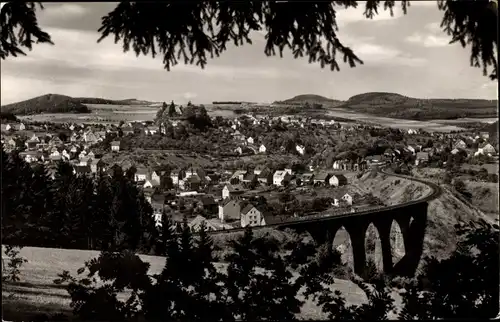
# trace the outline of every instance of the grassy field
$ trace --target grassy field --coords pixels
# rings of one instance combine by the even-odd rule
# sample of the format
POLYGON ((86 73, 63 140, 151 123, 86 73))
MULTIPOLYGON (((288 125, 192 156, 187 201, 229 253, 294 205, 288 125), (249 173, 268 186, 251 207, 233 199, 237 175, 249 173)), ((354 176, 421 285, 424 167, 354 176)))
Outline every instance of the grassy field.
POLYGON ((156 114, 158 108, 154 107, 137 105, 132 106, 122 105, 92 104, 86 104, 92 112, 88 114, 66 113, 47 113, 35 115, 19 116, 21 120, 37 121, 42 122, 64 123, 68 122, 81 123, 117 123, 121 121, 127 122, 134 121, 152 121, 156 114))
MULTIPOLYGON (((9 320, 23 318, 39 313, 70 312, 70 299, 65 289, 60 286, 53 284, 53 280, 57 278, 57 274, 67 269, 72 275, 76 275, 76 271, 83 266, 85 261, 98 256, 98 251, 92 251, 57 249, 30 247, 22 248, 20 255, 28 260, 21 268, 20 283, 2 283, 3 319, 9 320)), ((359 287, 349 281, 336 279, 332 287, 341 291, 349 304, 360 304, 366 302, 366 297, 359 287)), ((311 301, 307 301, 304 305, 300 315, 301 319, 320 319, 325 318, 320 309, 311 301)), ((154 274, 160 272, 165 262, 165 258, 161 257, 140 255, 143 260, 151 264, 149 273, 154 274)), ((219 269, 224 269, 225 265, 221 263, 217 265, 219 269)), ((1 250, 6 263, 8 259, 4 256, 4 249, 1 250)), ((399 301, 396 293, 395 298, 399 301)))

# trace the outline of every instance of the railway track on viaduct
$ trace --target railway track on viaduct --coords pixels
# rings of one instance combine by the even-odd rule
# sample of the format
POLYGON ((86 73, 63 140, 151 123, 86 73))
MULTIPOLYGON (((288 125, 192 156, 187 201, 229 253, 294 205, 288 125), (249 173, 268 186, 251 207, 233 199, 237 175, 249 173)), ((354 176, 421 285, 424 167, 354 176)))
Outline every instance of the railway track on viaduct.
MULTIPOLYGON (((425 180, 419 179, 409 176, 391 173, 386 172, 384 169, 377 169, 377 172, 389 176, 395 177, 420 183, 430 187, 431 193, 418 199, 396 205, 380 207, 375 207, 356 212, 349 212, 329 214, 313 215, 302 217, 292 218, 289 220, 273 223, 262 226, 253 226, 252 231, 269 228, 278 228, 285 225, 288 227, 312 222, 325 221, 347 217, 351 217, 362 216, 379 212, 384 212, 390 210, 402 209, 417 204, 425 202, 429 202, 439 197, 442 193, 442 189, 436 184, 425 180)), ((245 231, 245 228, 237 228, 233 229, 212 231, 207 232, 210 235, 217 235, 241 232, 245 231)))

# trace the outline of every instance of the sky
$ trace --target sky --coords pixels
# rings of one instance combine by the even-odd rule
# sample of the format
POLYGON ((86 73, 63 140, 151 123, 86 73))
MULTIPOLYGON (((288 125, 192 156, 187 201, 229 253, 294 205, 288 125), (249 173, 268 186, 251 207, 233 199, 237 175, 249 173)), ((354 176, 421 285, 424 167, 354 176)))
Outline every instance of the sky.
POLYGON ((173 101, 183 104, 189 101, 200 104, 226 100, 269 102, 287 99, 299 94, 315 94, 335 99, 345 100, 354 95, 367 92, 394 92, 417 98, 474 98, 497 99, 497 85, 482 74, 482 69, 469 66, 470 49, 449 43, 450 38, 439 26, 442 16, 435 1, 413 2, 406 15, 402 14, 400 7, 396 8, 392 18, 388 11, 381 11, 372 21, 363 16, 364 5, 348 9, 338 8, 337 19, 339 27, 338 37, 343 44, 351 47, 365 64, 352 68, 340 61, 340 71, 331 72, 328 66, 323 69, 318 63, 309 64, 307 57, 294 59, 291 52, 285 52, 283 58, 264 55, 265 40, 263 34, 256 32, 253 36, 253 44, 237 47, 230 45, 220 57, 209 60, 205 69, 181 62, 168 72, 163 68, 162 57, 136 56, 131 52, 123 53, 121 43, 114 44, 112 36, 97 44, 101 18, 115 7, 116 3, 44 3, 45 9, 37 12, 40 26, 51 35, 55 45, 36 44, 26 57, 10 57, 1 61, 1 105, 7 104, 50 93, 78 97, 100 97, 112 99, 134 98, 152 101, 173 101))

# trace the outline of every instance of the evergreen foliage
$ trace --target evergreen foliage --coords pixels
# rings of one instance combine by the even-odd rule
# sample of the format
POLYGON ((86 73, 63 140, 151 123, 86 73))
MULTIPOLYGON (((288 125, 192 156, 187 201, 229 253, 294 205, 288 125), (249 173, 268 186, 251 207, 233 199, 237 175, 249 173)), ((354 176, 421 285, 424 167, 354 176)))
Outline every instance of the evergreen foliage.
MULTIPOLYGON (((264 52, 267 56, 282 55, 285 48, 293 52, 295 58, 308 56, 310 62, 318 62, 322 67, 329 66, 331 70, 339 70, 338 53, 342 56, 343 61, 353 67, 364 62, 350 48, 343 45, 338 36, 336 14, 339 7, 347 8, 362 5, 360 1, 297 2, 293 1, 248 1, 243 5, 237 2, 199 1, 137 2, 120 2, 115 9, 102 18, 100 41, 109 36, 114 36, 115 43, 122 42, 124 52, 132 50, 138 55, 163 55, 164 68, 168 70, 182 59, 187 64, 195 64, 204 68, 209 58, 217 57, 227 49, 227 44, 231 42, 238 46, 252 44, 251 33, 264 29, 267 41, 264 52)), ((437 0, 437 7, 444 12, 441 27, 450 37, 450 43, 459 42, 463 47, 470 46, 470 65, 484 69, 483 73, 493 80, 497 79, 498 64, 495 55, 497 51, 497 29, 498 9, 494 1, 471 1, 437 0)), ((2 59, 24 53, 22 47, 31 50, 33 42, 52 43, 50 35, 40 29, 37 23, 35 2, 22 2, 10 1, 2 7, 0 17, 1 26, 0 55, 2 59), (16 34, 15 29, 20 27, 20 32, 16 34)), ((396 5, 394 1, 371 0, 364 2, 366 19, 371 19, 383 9, 392 11, 396 5)), ((411 1, 402 1, 401 5, 405 15, 411 1)))
POLYGON ((2 162, 1 166, 2 176, 1 198, 2 208, 2 243, 12 245, 105 250, 115 251, 127 249, 148 252, 154 249, 154 236, 157 234, 151 207, 138 187, 117 168, 112 177, 101 173, 91 177, 74 174, 71 165, 63 162, 58 163, 54 178, 50 178, 45 165, 39 164, 32 167, 19 157, 18 152, 5 153, 2 146, 2 162))

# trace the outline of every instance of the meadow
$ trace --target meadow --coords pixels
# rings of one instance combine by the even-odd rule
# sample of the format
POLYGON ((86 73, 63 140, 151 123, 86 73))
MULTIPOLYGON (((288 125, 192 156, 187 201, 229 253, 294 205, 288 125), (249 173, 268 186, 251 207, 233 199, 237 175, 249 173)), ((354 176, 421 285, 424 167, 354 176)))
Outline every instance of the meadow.
MULTIPOLYGON (((70 312, 70 298, 67 292, 62 286, 54 284, 53 280, 57 278, 59 273, 68 270, 74 277, 79 269, 86 261, 98 256, 98 251, 90 251, 46 248, 26 247, 21 250, 20 255, 28 260, 20 269, 20 282, 14 283, 2 283, 3 319, 11 320, 16 319, 23 319, 38 313, 70 312)), ((346 298, 347 303, 358 305, 367 301, 366 296, 359 287, 350 281, 336 279, 331 287, 340 290, 346 298)), ((304 303, 300 317, 302 319, 320 319, 325 318, 320 309, 313 301, 309 300, 304 303)), ((159 273, 165 264, 165 257, 139 255, 142 260, 150 264, 149 274, 159 273)), ((222 263, 216 263, 218 269, 224 270, 226 265, 222 263)), ((6 263, 8 262, 2 245, 2 257, 6 263)), ((121 294, 119 299, 124 299, 127 294, 121 294)), ((400 298, 394 293, 397 300, 400 298)))

